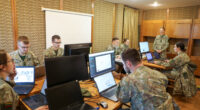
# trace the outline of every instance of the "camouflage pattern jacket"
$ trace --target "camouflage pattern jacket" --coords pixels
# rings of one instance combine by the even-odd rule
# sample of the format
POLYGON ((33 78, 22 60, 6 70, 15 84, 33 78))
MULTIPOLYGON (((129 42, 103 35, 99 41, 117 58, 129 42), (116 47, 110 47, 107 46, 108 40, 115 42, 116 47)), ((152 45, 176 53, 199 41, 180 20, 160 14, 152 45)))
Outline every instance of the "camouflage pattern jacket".
POLYGON ((129 46, 125 44, 121 44, 120 46, 121 52, 122 54, 123 51, 128 49, 129 47, 129 46))
POLYGON ((159 64, 164 66, 167 67, 173 67, 173 69, 169 71, 167 71, 175 80, 175 86, 174 84, 173 94, 177 94, 186 96, 188 97, 193 96, 195 95, 197 90, 196 85, 195 77, 194 76, 194 72, 197 67, 196 66, 196 65, 191 63, 190 60, 189 56, 184 52, 180 52, 179 51, 178 56, 168 61, 170 62, 160 62, 159 64))
POLYGON ((162 35, 164 36, 159 35, 157 36, 156 37, 154 41, 153 48, 156 52, 156 50, 161 50, 161 51, 160 55, 161 59, 166 59, 166 49, 168 48, 169 44, 168 40, 169 40, 167 35, 162 35))
POLYGON ((119 100, 123 103, 131 102, 131 109, 134 110, 172 110, 174 109, 172 101, 172 98, 169 93, 166 92, 166 88, 168 81, 167 77, 161 73, 155 70, 153 70, 145 66, 140 66, 132 73, 122 79, 119 84, 118 87, 116 94, 119 100))
POLYGON ((114 50, 115 54, 116 55, 120 55, 121 54, 121 50, 120 47, 114 47, 113 45, 109 45, 106 50, 108 51, 113 50, 114 50))
POLYGON ((15 64, 15 66, 38 66, 40 64, 38 58, 32 53, 34 52, 28 51, 28 53, 26 55, 25 60, 24 58, 24 62, 19 55, 19 54, 18 50, 15 51, 10 53, 11 56, 14 60, 15 64))
POLYGON ((63 56, 64 52, 65 51, 61 48, 59 48, 57 54, 56 53, 53 48, 54 47, 49 47, 46 51, 45 49, 44 56, 46 58, 50 58, 54 57, 63 56))
POLYGON ((18 100, 19 98, 17 94, 13 89, 10 83, 6 81, 1 78, 0 79, 0 110, 16 110, 16 108, 18 105, 18 100))

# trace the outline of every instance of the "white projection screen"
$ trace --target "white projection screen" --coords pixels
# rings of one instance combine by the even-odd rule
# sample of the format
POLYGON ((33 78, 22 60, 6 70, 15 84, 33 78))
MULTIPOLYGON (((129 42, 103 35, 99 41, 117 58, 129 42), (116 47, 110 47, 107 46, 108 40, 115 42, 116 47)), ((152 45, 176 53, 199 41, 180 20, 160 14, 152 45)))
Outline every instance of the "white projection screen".
POLYGON ((45 11, 46 29, 46 48, 50 47, 52 44, 51 39, 53 35, 59 35, 61 38, 62 43, 61 46, 63 49, 65 44, 70 44, 87 43, 91 43, 91 20, 93 15, 91 14, 78 13, 74 12, 65 11, 42 8, 43 11, 45 11))

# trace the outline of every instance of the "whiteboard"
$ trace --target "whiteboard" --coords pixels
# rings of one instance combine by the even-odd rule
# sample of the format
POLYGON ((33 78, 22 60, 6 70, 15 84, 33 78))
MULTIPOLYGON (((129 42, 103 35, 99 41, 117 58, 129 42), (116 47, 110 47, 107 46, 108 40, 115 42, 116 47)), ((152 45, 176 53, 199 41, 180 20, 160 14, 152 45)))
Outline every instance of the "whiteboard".
POLYGON ((43 8, 41 9, 45 11, 46 38, 46 48, 52 46, 52 42, 51 40, 53 35, 59 35, 61 38, 61 47, 64 48, 64 45, 67 44, 87 43, 91 43, 91 24, 92 16, 94 15, 88 14, 80 13, 65 11, 43 8))

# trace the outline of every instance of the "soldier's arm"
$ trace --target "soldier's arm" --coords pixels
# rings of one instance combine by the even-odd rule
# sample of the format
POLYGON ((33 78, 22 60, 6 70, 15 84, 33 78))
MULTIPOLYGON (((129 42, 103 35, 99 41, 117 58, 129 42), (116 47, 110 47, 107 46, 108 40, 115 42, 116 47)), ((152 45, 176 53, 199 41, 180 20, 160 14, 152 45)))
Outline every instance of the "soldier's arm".
POLYGON ((169 67, 174 67, 180 64, 182 59, 180 56, 176 56, 175 58, 171 59, 167 62, 165 62, 161 63, 162 66, 169 67))
POLYGON ((130 88, 128 84, 130 83, 127 82, 127 78, 126 77, 122 79, 119 84, 117 90, 116 95, 120 102, 125 103, 130 102, 131 96, 130 88))
POLYGON ((156 40, 158 37, 157 35, 156 37, 153 44, 153 48, 156 52, 157 50, 157 44, 156 40))
POLYGON ((43 55, 45 59, 46 58, 49 58, 49 54, 48 50, 45 50, 43 55))
POLYGON ((160 50, 163 51, 167 49, 169 45, 169 41, 168 43, 169 39, 168 36, 166 36, 165 41, 164 47, 160 50))
POLYGON ((33 63, 34 61, 34 66, 38 66, 40 63, 38 57, 33 54, 35 53, 32 53, 33 63))
MULTIPOLYGON (((12 106, 13 108, 12 104, 13 106, 14 100, 12 92, 9 87, 6 86, 8 85, 2 85, 0 88, 0 110, 13 110, 12 106)), ((15 107, 14 109, 16 109, 15 107)))

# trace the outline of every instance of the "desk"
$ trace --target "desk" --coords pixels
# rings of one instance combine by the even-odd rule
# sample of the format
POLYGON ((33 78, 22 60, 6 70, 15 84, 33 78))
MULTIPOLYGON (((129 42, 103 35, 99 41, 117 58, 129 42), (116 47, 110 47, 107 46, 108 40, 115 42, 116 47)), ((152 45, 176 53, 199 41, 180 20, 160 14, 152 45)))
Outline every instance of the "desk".
MULTIPOLYGON (((142 64, 145 66, 152 67, 157 69, 161 69, 166 70, 170 68, 159 65, 151 63, 150 63, 146 60, 142 60, 142 64)), ((123 66, 122 61, 121 59, 115 59, 116 64, 118 64, 122 66, 123 66)))
MULTIPOLYGON (((83 88, 85 88, 91 92, 91 95, 94 97, 88 98, 84 98, 85 102, 90 105, 96 108, 97 107, 99 107, 93 102, 97 102, 97 103, 101 101, 104 101, 108 103, 108 107, 109 108, 105 109, 101 107, 100 106, 100 110, 111 110, 119 108, 121 105, 122 104, 118 101, 119 102, 114 102, 110 100, 100 96, 99 95, 98 91, 96 87, 94 87, 94 82, 89 80, 82 82, 81 80, 80 82, 80 86, 83 88)), ((20 96, 20 107, 22 110, 26 109, 27 110, 31 110, 31 108, 29 108, 29 106, 25 104, 22 100, 24 97, 30 96, 34 94, 39 93, 42 87, 45 77, 42 78, 36 81, 36 84, 32 91, 31 90, 30 94, 24 96, 20 96)), ((116 80, 117 84, 120 80, 116 80)))

